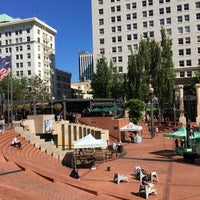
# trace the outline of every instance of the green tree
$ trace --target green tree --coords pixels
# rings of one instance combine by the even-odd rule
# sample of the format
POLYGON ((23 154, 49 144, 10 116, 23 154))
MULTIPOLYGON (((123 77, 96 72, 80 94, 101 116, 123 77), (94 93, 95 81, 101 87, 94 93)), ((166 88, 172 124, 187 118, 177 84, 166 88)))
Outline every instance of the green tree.
POLYGON ((91 87, 93 91, 93 96, 96 98, 106 98, 110 97, 110 86, 109 82, 111 77, 111 71, 109 67, 105 57, 102 54, 102 57, 97 61, 96 72, 97 73, 94 73, 91 83, 91 87))
POLYGON ((132 99, 128 100, 125 104, 125 108, 128 109, 129 117, 132 122, 137 124, 140 119, 141 121, 142 117, 142 113, 145 109, 145 103, 142 101, 138 99, 132 99))

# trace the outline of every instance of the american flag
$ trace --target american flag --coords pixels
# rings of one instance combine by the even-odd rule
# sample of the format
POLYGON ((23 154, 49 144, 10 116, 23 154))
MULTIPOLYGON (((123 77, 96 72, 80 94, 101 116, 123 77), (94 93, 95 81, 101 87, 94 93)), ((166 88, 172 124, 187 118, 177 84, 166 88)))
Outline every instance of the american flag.
POLYGON ((11 56, 7 56, 5 57, 0 59, 0 81, 2 81, 4 77, 8 76, 9 72, 9 70, 11 67, 11 56))

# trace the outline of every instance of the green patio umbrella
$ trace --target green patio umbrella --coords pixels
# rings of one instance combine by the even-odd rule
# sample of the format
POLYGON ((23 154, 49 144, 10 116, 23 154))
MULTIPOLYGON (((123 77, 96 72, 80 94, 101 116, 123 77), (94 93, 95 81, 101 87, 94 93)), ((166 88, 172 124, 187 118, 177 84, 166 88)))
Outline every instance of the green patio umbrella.
POLYGON ((102 112, 102 109, 97 107, 91 110, 93 111, 90 112, 102 112))

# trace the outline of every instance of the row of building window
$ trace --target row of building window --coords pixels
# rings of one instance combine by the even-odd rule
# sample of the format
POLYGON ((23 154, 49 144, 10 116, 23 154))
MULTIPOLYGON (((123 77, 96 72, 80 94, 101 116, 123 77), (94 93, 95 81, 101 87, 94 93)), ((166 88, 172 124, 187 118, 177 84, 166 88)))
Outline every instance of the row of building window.
MULTIPOLYGON (((153 0, 143 0, 142 3, 143 8, 144 7, 153 5, 153 0)), ((160 5, 161 4, 166 3, 168 3, 172 0, 159 0, 160 5)), ((104 0, 98 0, 98 4, 101 5, 103 5, 104 0)), ((120 0, 110 0, 110 3, 120 2, 120 0)), ((131 3, 134 5, 136 5, 136 2, 133 2, 135 3, 131 3)))
MULTIPOLYGON (((171 13, 171 7, 166 7, 164 8, 159 8, 158 10, 160 15, 167 14, 171 13)), ((177 12, 180 12, 184 10, 185 11, 189 11, 189 4, 186 4, 182 5, 177 5, 177 12), (183 5, 183 9, 182 7, 183 5)), ((120 12, 121 12, 121 6, 119 5, 115 6, 110 7, 111 13, 120 12)), ((104 13, 104 9, 102 8, 98 10, 99 15, 103 15, 104 13)), ((153 16, 153 10, 149 10, 148 12, 149 14, 148 16, 153 16)), ((148 11, 144 11, 142 12, 143 16, 143 17, 147 17, 147 12, 148 11)), ((126 4, 126 9, 129 10, 130 10, 131 6, 130 4, 126 4)), ((199 10, 200 7, 199 7, 200 2, 198 2, 199 4, 196 4, 196 8, 198 8, 199 10)), ((133 13, 134 18, 137 18, 137 13, 133 13)), ((132 8, 136 8, 136 4, 132 4, 132 8)), ((127 18, 131 18, 129 17, 127 16, 127 18)))

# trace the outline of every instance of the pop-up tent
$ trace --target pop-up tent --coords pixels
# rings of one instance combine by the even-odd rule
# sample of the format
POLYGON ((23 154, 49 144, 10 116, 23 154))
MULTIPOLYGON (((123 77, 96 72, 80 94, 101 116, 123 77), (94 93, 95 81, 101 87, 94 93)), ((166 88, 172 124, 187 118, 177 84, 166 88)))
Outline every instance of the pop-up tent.
POLYGON ((181 126, 177 131, 170 133, 168 133, 164 134, 164 137, 167 138, 186 138, 187 136, 187 132, 185 126, 181 126))
POLYGON ((96 139, 90 134, 88 134, 88 135, 78 140, 75 140, 74 143, 74 149, 83 148, 92 148, 103 147, 107 147, 107 141, 102 139, 96 139))
POLYGON ((120 131, 128 131, 132 132, 137 131, 141 131, 142 130, 142 126, 140 126, 136 125, 131 122, 125 126, 121 128, 120 127, 120 131))

